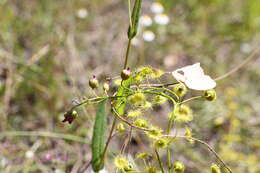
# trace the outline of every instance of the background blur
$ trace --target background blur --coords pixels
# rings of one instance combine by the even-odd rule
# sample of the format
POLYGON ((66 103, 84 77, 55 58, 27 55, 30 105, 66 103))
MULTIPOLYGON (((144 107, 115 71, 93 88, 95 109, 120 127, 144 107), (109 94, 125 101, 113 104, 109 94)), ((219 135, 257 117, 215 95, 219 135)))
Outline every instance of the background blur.
MULTIPOLYGON (((123 64, 127 41, 128 11, 126 0, 33 0, 0 0, 0 136, 0 172, 8 173, 25 172, 78 172, 79 167, 86 163, 91 157, 89 144, 83 144, 83 140, 90 143, 92 131, 95 107, 89 106, 84 109, 79 109, 79 117, 70 125, 61 123, 65 111, 75 102, 79 101, 82 96, 94 96, 88 85, 88 80, 92 74, 96 74, 100 80, 120 74, 123 64), (81 136, 79 139, 72 136, 64 136, 60 133, 81 136), (38 131, 33 133, 20 131, 38 131)), ((132 68, 147 64, 168 71, 200 61, 205 71, 213 77, 218 77, 241 63, 256 48, 260 46, 260 0, 165 0, 159 1, 163 6, 164 14, 156 17, 151 8, 154 1, 150 0, 144 0, 142 15, 148 15, 142 19, 143 23, 137 38, 133 43, 130 58, 130 64, 132 68)), ((254 173, 260 173, 260 69, 260 60, 255 58, 252 62, 231 76, 219 81, 217 88, 218 98, 216 102, 197 101, 192 105, 196 119, 188 126, 192 128, 194 136, 208 142, 232 168, 233 172, 254 173)), ((180 141, 175 143, 174 149, 174 159, 183 161, 187 165, 186 173, 197 172, 210 172, 209 165, 215 161, 214 157, 201 145, 191 145, 180 141)), ((165 105, 154 112, 154 116, 166 116, 171 106, 165 105)), ((144 138, 132 144, 144 151, 146 143, 144 138)), ((115 140, 111 147, 112 152, 118 150, 121 144, 115 140)), ((109 157, 113 158, 113 152, 109 157)))

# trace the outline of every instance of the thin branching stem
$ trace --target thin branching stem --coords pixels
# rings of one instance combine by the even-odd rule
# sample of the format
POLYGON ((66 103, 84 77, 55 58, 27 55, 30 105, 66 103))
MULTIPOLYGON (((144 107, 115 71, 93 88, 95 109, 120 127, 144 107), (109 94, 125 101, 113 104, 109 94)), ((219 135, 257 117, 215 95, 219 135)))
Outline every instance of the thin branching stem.
POLYGON ((192 97, 181 102, 180 104, 183 104, 191 101, 196 99, 203 98, 203 96, 194 96, 196 97, 192 97))
MULTIPOLYGON (((260 49, 260 47, 259 47, 253 51, 247 58, 234 68, 229 71, 226 73, 214 79, 217 80, 215 81, 221 80, 231 75, 240 69, 245 65, 251 60, 255 57, 256 54, 259 53, 260 49)), ((259 58, 260 56, 256 57, 259 58)))
POLYGON ((129 39, 128 42, 126 53, 124 65, 124 69, 128 68, 127 67, 129 55, 130 52, 131 42, 132 39, 129 39))
POLYGON ((188 136, 178 136, 166 135, 162 135, 165 137, 171 137, 175 139, 178 138, 190 139, 200 143, 206 146, 209 150, 210 151, 214 154, 214 155, 223 165, 230 173, 232 173, 232 171, 228 166, 221 158, 215 150, 206 142, 196 138, 188 136))
POLYGON ((158 151, 155 149, 156 156, 161 170, 162 172, 163 173, 164 173, 164 170, 161 159, 160 158, 158 151))
POLYGON ((123 118, 124 117, 120 115, 115 109, 116 108, 112 108, 112 109, 116 116, 118 118, 125 123, 131 127, 137 129, 137 130, 148 131, 153 131, 150 129, 139 127, 126 120, 127 119, 123 118))

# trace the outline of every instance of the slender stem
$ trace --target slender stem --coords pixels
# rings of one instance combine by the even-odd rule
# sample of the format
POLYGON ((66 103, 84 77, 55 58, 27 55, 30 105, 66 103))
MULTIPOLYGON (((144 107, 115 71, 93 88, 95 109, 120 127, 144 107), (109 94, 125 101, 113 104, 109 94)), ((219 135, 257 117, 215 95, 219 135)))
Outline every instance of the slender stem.
POLYGON ((130 122, 128 121, 120 115, 119 114, 115 109, 116 108, 112 108, 113 111, 117 117, 118 118, 125 123, 131 127, 139 130, 146 131, 153 131, 149 129, 136 126, 130 122))
POLYGON ((221 158, 213 148, 207 143, 206 142, 196 138, 188 136, 176 136, 168 135, 164 135, 162 136, 166 137, 181 138, 190 139, 200 143, 206 146, 209 150, 210 151, 214 154, 214 155, 223 165, 230 173, 232 173, 232 171, 228 166, 221 158))
POLYGON ((128 59, 130 51, 131 41, 133 39, 129 39, 128 42, 127 50, 126 53, 124 65, 124 69, 126 69, 128 61, 128 59))
POLYGON ((101 156, 102 160, 104 160, 106 152, 108 148, 108 146, 111 140, 113 135, 112 135, 116 125, 117 119, 118 118, 114 117, 113 123, 109 133, 109 136, 106 143, 104 150, 101 156))
POLYGON ((196 97, 192 97, 181 102, 180 104, 183 104, 196 99, 202 98, 204 96, 194 96, 196 97))
MULTIPOLYGON (((215 81, 223 79, 231 75, 237 71, 245 65, 252 59, 254 58, 256 54, 260 51, 260 47, 259 47, 253 51, 247 58, 234 68, 232 69, 226 73, 214 79, 217 80, 215 81)), ((258 56, 257 58, 259 58, 258 56)))
MULTIPOLYGON (((171 169, 171 152, 169 146, 167 148, 168 164, 168 172, 170 173, 171 169)), ((169 120, 167 132, 167 136, 168 135, 170 134, 170 130, 172 125, 172 120, 169 120)))
POLYGON ((169 146, 167 149, 168 163, 168 172, 170 173, 171 169, 171 152, 169 146))
POLYGON ((162 172, 163 173, 164 173, 163 165, 162 164, 158 151, 155 149, 156 156, 161 170, 162 172))
POLYGON ((77 136, 75 136, 67 134, 56 133, 45 131, 4 131, 0 133, 0 138, 8 136, 38 136, 45 137, 58 138, 73 141, 82 143, 86 144, 90 144, 84 138, 77 136))
MULTIPOLYGON (((179 99, 179 98, 174 92, 167 88, 163 87, 162 88, 160 87, 161 88, 153 87, 144 87, 147 88, 154 90, 163 90, 172 94, 177 98, 178 101, 179 99)), ((173 102, 176 103, 176 102, 173 98, 173 102)))

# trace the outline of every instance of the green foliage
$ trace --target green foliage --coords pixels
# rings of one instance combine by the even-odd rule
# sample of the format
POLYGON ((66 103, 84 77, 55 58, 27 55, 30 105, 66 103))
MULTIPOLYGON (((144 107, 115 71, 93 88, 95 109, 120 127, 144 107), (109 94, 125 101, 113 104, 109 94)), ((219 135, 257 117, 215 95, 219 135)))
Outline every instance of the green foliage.
POLYGON ((134 6, 132 11, 131 22, 132 22, 130 26, 129 25, 128 33, 128 37, 130 40, 136 36, 138 29, 138 24, 140 16, 141 10, 142 0, 135 0, 134 6))
POLYGON ((103 169, 104 165, 104 161, 101 157, 104 151, 105 143, 105 134, 107 125, 106 106, 106 101, 103 101, 99 103, 97 110, 95 122, 92 139, 92 145, 91 143, 92 149, 92 166, 93 170, 97 172, 103 169))

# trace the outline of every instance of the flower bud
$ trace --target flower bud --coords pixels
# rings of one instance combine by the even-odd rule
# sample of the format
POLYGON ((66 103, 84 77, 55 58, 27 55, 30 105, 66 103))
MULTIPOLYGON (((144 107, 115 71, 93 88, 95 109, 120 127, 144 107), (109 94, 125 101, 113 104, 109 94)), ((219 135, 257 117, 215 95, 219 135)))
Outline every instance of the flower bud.
POLYGON ((103 85, 103 89, 105 92, 109 91, 110 88, 109 83, 110 82, 105 82, 103 85))
POLYGON ((184 96, 187 92, 187 88, 186 87, 183 83, 178 83, 180 84, 175 85, 173 89, 174 92, 180 97, 184 96))
POLYGON ((166 138, 160 137, 162 138, 158 138, 153 142, 153 146, 157 149, 163 149, 167 147, 168 147, 169 143, 169 140, 166 138))
POLYGON ((209 89, 211 90, 206 90, 204 93, 204 98, 209 101, 214 101, 217 97, 216 91, 213 89, 209 89))
POLYGON ((126 69, 125 69, 121 72, 121 76, 122 80, 126 80, 130 77, 131 73, 131 71, 129 67, 126 69))
POLYGON ((89 80, 89 86, 93 89, 97 88, 99 85, 99 83, 95 75, 93 75, 92 79, 89 80))
POLYGON ((134 121, 134 125, 138 127, 145 128, 148 126, 148 122, 146 120, 142 119, 138 119, 134 121))
POLYGON ((75 118, 76 118, 78 114, 77 111, 73 110, 71 110, 67 112, 64 114, 64 120, 62 122, 64 123, 68 121, 69 124, 71 124, 75 118))
POLYGON ((221 173, 221 171, 219 167, 217 166, 219 165, 213 164, 211 166, 211 172, 214 173, 221 173))
POLYGON ((136 93, 134 94, 128 98, 130 103, 136 105, 141 105, 145 103, 146 98, 144 94, 142 93, 136 93))
POLYGON ((175 172, 176 173, 183 173, 185 169, 185 167, 183 163, 179 161, 176 161, 173 166, 173 168, 175 172))
POLYGON ((119 123, 117 126, 117 130, 120 134, 121 133, 125 131, 125 127, 123 123, 119 123))

